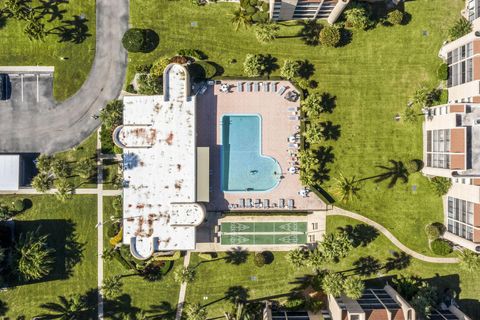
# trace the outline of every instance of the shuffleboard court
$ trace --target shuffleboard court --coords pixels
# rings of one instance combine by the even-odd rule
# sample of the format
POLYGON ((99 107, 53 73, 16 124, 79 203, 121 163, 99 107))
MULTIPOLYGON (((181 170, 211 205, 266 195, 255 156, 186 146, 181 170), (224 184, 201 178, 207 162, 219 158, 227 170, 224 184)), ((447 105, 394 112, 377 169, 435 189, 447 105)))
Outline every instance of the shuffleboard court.
POLYGON ((221 229, 222 233, 279 233, 300 232, 302 233, 307 231, 307 222, 225 222, 221 224, 221 229))
POLYGON ((303 244, 306 243, 306 234, 222 234, 221 239, 221 245, 265 245, 269 244, 278 245, 303 244))

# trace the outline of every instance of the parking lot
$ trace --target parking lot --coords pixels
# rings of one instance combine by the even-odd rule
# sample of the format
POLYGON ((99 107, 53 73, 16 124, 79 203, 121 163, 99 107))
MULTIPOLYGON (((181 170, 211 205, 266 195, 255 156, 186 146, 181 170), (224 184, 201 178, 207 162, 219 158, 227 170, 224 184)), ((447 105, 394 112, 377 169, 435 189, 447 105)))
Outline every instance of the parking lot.
POLYGON ((15 72, 6 72, 0 69, 0 74, 7 74, 7 80, 5 100, 0 100, 0 107, 10 107, 16 109, 28 109, 30 110, 37 109, 41 110, 50 106, 54 103, 53 94, 53 72, 41 71, 31 72, 27 71, 15 72))

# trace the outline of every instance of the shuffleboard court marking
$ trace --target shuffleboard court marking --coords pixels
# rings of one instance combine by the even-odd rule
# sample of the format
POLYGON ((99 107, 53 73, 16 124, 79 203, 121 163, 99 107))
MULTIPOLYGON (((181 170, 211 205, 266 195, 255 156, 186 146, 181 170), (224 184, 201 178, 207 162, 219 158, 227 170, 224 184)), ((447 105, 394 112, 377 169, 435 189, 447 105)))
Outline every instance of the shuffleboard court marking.
POLYGON ((299 240, 297 235, 291 235, 287 236, 278 238, 278 241, 279 243, 294 244, 298 243, 299 240))
POLYGON ((242 244, 249 243, 250 241, 250 239, 246 237, 237 235, 232 235, 230 238, 230 243, 233 244, 242 244))
POLYGON ((285 223, 279 224, 278 229, 282 230, 283 231, 292 232, 296 232, 298 229, 298 224, 295 222, 287 222, 289 223, 285 223))
POLYGON ((245 231, 250 229, 251 227, 249 225, 241 223, 231 223, 230 228, 231 232, 245 232, 245 231))

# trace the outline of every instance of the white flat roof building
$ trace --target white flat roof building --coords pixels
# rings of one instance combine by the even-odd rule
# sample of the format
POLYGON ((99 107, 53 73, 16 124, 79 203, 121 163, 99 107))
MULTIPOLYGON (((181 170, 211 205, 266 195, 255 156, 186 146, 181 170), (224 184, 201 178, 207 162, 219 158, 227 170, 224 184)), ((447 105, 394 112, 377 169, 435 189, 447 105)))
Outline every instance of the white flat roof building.
POLYGON ((20 182, 20 155, 0 155, 0 191, 15 191, 19 190, 20 182))
POLYGON ((195 229, 205 218, 205 210, 202 204, 197 203, 196 122, 196 108, 195 97, 189 95, 190 82, 188 72, 182 65, 170 64, 166 69, 164 75, 164 96, 124 96, 124 123, 114 131, 114 138, 116 144, 123 148, 124 163, 123 216, 123 243, 130 245, 132 254, 139 259, 147 259, 157 251, 188 250, 195 250, 195 229))

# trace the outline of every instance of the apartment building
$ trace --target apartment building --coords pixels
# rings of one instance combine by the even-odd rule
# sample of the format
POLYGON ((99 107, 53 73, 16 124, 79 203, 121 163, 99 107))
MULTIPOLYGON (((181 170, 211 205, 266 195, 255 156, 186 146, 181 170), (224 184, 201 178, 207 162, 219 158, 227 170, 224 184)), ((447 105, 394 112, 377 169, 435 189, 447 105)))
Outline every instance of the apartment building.
POLYGON ((474 251, 480 251, 480 35, 478 21, 478 10, 480 1, 468 0, 466 4, 466 9, 461 13, 474 22, 472 32, 454 41, 445 44, 440 50, 439 55, 448 65, 449 74, 447 82, 448 96, 448 104, 431 107, 426 114, 423 129, 423 135, 424 147, 423 152, 424 164, 423 173, 430 177, 438 176, 452 179, 452 187, 444 198, 444 222, 447 231, 444 238, 474 251))
POLYGON ((299 19, 327 19, 330 24, 334 23, 339 17, 350 1, 351 0, 270 0, 270 16, 273 21, 281 21, 299 19))

